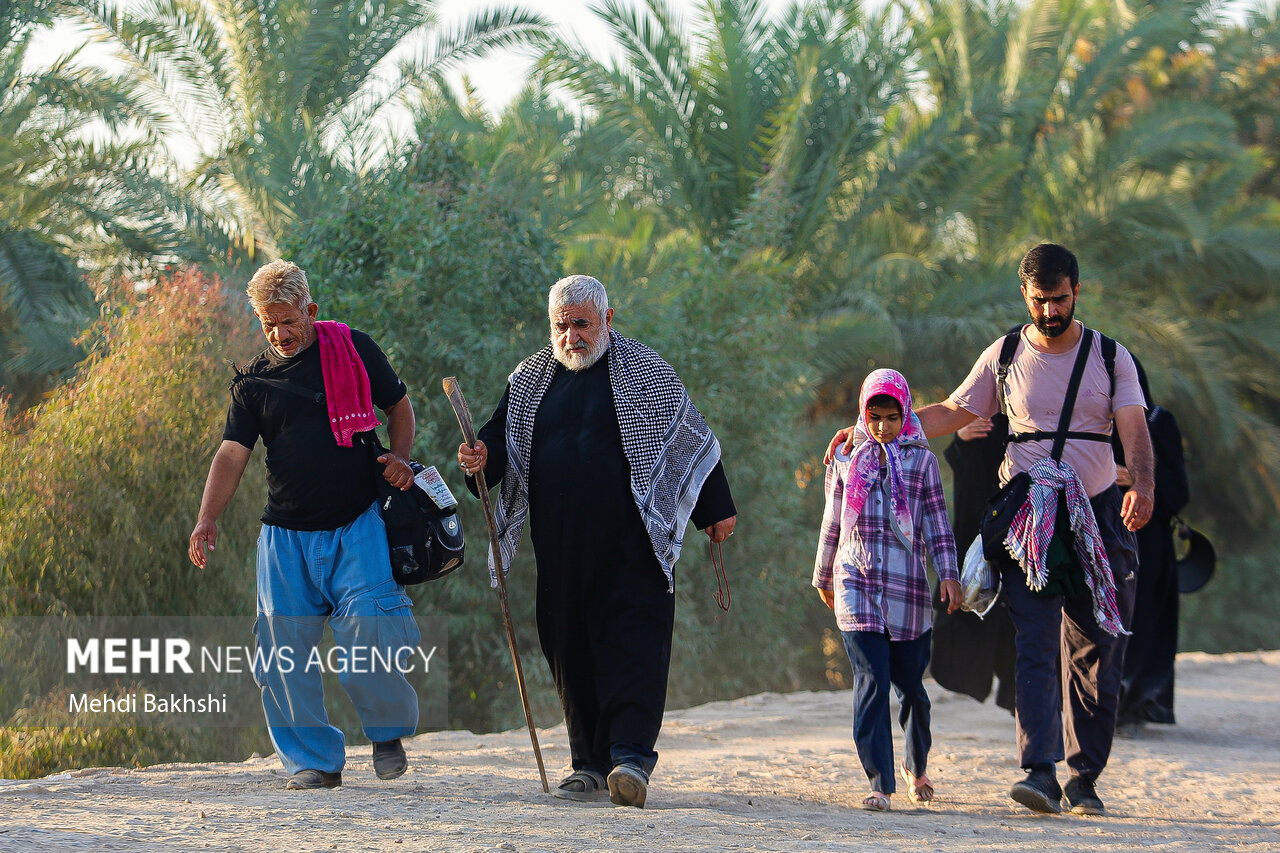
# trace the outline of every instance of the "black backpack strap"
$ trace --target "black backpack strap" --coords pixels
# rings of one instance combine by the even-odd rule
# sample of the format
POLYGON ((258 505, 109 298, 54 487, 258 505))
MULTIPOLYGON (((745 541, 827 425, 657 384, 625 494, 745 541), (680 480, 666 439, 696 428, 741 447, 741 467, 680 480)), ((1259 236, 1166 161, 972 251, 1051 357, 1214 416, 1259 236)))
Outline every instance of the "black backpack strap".
POLYGON ((1018 344, 1021 336, 1021 327, 1019 329, 1008 333, 1004 338, 998 360, 997 374, 998 398, 1000 413, 1007 415, 1006 403, 1007 389, 1007 376, 1018 344))
MULTIPOLYGON (((1068 429, 1085 366, 1090 354, 1093 331, 1085 326, 1079 350, 1070 379, 1058 427, 1055 431, 1041 430, 1011 434, 1006 439, 1006 443, 1020 443, 1039 440, 1054 440, 1051 454, 1055 461, 1060 461, 1066 440, 1079 440, 1111 443, 1111 436, 1107 434, 1073 431, 1068 429)), ((1114 396, 1114 365, 1117 345, 1113 339, 1099 333, 1103 355, 1111 381, 1111 392, 1114 396)), ((1019 331, 1006 337, 1001 353, 1002 360, 1007 356, 1011 362, 1019 331), (1010 345, 1009 337, 1014 338, 1014 344, 1010 345)), ((1008 369, 1008 364, 1002 364, 999 373, 1001 388, 1001 411, 1004 412, 1003 382, 1008 369)))
MULTIPOLYGON (((284 380, 265 377, 249 373, 240 373, 233 379, 233 383, 241 381, 256 381, 289 393, 308 399, 321 406, 326 406, 326 398, 323 391, 318 391, 284 380)), ((381 442, 375 430, 369 430, 355 434, 353 441, 358 441, 370 449, 374 457, 391 452, 381 442)))
POLYGON ((284 380, 270 378, 250 373, 240 373, 234 381, 256 381, 289 393, 309 399, 318 404, 325 405, 326 399, 323 391, 318 391, 284 380))
MULTIPOLYGON (((1058 427, 1052 448, 1051 455, 1055 462, 1059 462, 1068 436, 1070 422, 1084 370, 1090 354, 1093 332, 1086 327, 1083 331, 1078 353, 1069 382, 1058 427)), ((1110 437, 1103 437, 1108 441, 1110 437)))
MULTIPOLYGON (((1039 440, 1056 439, 1059 434, 1057 431, 1049 431, 1041 430, 1012 435, 1006 440, 1010 443, 1020 443, 1039 440)), ((1067 440, 1083 440, 1110 443, 1112 439, 1110 435, 1088 432, 1068 431, 1063 434, 1067 440)))
POLYGON ((1101 344, 1101 352, 1110 382, 1110 397, 1114 399, 1115 385, 1115 363, 1117 351, 1117 344, 1115 340, 1099 332, 1101 344))

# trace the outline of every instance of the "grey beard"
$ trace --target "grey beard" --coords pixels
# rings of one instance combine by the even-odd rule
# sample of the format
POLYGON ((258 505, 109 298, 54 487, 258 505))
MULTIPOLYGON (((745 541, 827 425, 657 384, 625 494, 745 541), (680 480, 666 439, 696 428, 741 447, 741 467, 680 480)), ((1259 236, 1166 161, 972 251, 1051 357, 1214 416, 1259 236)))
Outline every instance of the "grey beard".
POLYGON ((552 343, 553 353, 557 361, 569 370, 577 372, 585 370, 595 365, 608 349, 610 339, 606 334, 593 346, 589 348, 585 356, 571 357, 569 351, 562 349, 553 339, 552 343))

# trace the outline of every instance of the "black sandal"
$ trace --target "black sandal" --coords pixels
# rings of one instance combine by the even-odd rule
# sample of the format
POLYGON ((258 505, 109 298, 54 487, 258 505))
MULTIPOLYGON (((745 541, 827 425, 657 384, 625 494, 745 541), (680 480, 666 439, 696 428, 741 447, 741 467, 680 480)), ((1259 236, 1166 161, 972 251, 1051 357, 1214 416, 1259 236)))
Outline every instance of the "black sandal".
POLYGON ((552 791, 552 795, 557 798, 582 802, 591 802, 607 800, 609 796, 607 782, 604 776, 594 771, 588 770, 580 770, 573 773, 561 781, 552 791))

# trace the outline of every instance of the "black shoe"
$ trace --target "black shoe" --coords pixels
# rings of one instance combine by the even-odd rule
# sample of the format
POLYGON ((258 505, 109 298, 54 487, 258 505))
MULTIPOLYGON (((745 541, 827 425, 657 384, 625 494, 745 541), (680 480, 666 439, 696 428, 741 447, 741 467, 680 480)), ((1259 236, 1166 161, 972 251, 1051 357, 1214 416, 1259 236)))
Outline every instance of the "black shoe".
POLYGON ((333 789, 341 786, 341 772, 327 772, 311 769, 304 769, 291 775, 286 783, 285 788, 289 790, 301 790, 326 788, 333 789))
POLYGON ((1070 807, 1072 813, 1082 815, 1102 815, 1105 811, 1104 804, 1096 794, 1094 782, 1077 776, 1072 776, 1065 787, 1064 795, 1070 807))
POLYGON ((1035 769, 1030 772, 1025 780, 1018 782, 1012 787, 1010 795, 1013 800, 1036 812, 1050 814, 1061 813, 1062 790, 1057 781, 1054 772, 1050 769, 1035 769))
POLYGON ((373 764, 377 778, 383 780, 388 780, 400 777, 407 769, 407 757, 400 738, 389 741, 373 743, 373 764))
POLYGON ((639 768, 631 764, 623 763, 614 767, 607 778, 607 783, 611 802, 617 805, 644 808, 647 796, 647 788, 648 776, 639 768))

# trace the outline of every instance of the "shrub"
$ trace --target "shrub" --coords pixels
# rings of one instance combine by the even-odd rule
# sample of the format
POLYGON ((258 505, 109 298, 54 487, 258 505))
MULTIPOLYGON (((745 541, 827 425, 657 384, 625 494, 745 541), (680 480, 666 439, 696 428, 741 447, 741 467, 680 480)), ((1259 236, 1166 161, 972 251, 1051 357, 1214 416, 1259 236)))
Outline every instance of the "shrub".
MULTIPOLYGON (((171 273, 144 293, 136 292, 130 282, 119 283, 105 315, 83 339, 92 353, 75 376, 35 409, 0 422, 0 635, 5 651, 0 677, 0 720, 24 720, 49 692, 49 674, 36 664, 52 636, 66 636, 71 627, 139 617, 243 613, 246 635, 253 619, 253 547, 260 502, 251 495, 262 491, 261 466, 253 466, 225 518, 214 567, 202 573, 186 559, 187 538, 196 514, 209 461, 220 440, 229 371, 222 359, 250 353, 254 339, 248 313, 231 307, 220 282, 193 269, 171 273), (23 629, 22 625, 41 625, 39 633, 23 629)), ((185 736, 154 735, 134 748, 117 726, 107 726, 101 743, 82 753, 92 739, 84 729, 6 735, 10 747, 22 742, 24 754, 39 746, 42 756, 23 758, 26 773, 48 768, 53 755, 65 766, 93 762, 116 763, 163 759, 165 744, 210 744, 229 735, 207 733, 190 742, 185 736)))

